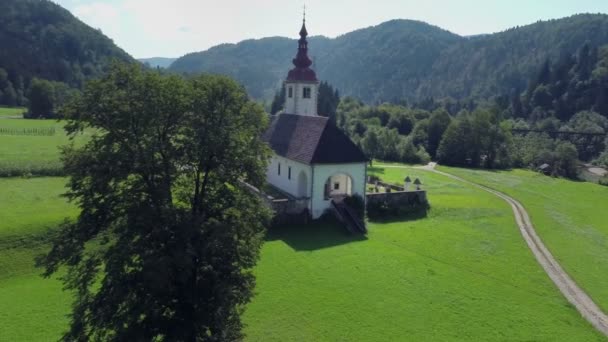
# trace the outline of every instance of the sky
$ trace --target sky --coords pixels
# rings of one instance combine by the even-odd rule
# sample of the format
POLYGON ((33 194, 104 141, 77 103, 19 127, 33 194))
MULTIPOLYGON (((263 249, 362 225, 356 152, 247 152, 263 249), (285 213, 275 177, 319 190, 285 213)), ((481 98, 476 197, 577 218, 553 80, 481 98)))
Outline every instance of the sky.
MULTIPOLYGON (((53 0, 70 11, 80 19, 92 27, 100 29, 119 46, 136 58, 159 57, 179 57, 187 53, 201 51, 222 43, 235 43, 246 39, 279 36, 296 38, 301 24, 304 0, 92 0, 53 0)), ((471 35, 498 32, 512 27, 530 24, 537 21, 564 17, 579 13, 608 13, 608 0, 306 0, 307 26, 310 35, 323 35, 332 38, 357 29, 376 25, 392 19, 411 19, 423 21, 461 35, 471 35)))

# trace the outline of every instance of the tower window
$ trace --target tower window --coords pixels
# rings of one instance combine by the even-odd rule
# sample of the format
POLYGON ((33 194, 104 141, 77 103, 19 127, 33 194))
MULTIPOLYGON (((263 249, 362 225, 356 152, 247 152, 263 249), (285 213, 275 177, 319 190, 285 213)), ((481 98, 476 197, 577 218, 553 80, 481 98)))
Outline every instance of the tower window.
POLYGON ((290 87, 288 89, 288 97, 291 98, 293 97, 293 89, 294 88, 290 87))
POLYGON ((310 97, 311 99, 311 88, 309 87, 304 87, 303 90, 303 98, 309 99, 310 97))
POLYGON ((278 163, 278 173, 279 177, 281 173, 281 165, 282 164, 278 163))
POLYGON ((291 180, 291 167, 288 167, 288 179, 291 180))

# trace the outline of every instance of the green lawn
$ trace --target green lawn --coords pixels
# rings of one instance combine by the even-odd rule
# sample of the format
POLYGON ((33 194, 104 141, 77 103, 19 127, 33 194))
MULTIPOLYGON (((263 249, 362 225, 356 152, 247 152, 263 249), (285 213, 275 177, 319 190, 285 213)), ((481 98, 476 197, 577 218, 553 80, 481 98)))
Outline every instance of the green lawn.
MULTIPOLYGON (((439 175, 418 170, 372 169, 386 181, 399 183, 407 175, 420 178, 428 190, 432 208, 427 218, 413 221, 372 223, 367 238, 346 235, 343 229, 330 225, 313 225, 271 230, 257 268, 257 295, 245 312, 246 332, 250 341, 341 341, 448 340, 605 341, 602 337, 563 299, 534 259, 519 235, 509 207, 499 199, 480 190, 439 175)), ((63 216, 75 216, 75 209, 60 198, 66 180, 62 178, 0 179, 0 208, 9 208, 0 212, 0 341, 56 341, 69 322, 65 316, 69 309, 70 295, 61 291, 61 283, 55 279, 47 280, 39 277, 40 270, 33 269, 33 257, 49 247, 43 242, 47 232, 61 222, 63 216)))
POLYGON ((427 219, 370 224, 367 239, 346 236, 341 229, 330 226, 296 227, 272 231, 262 251, 262 256, 257 268, 257 296, 244 314, 249 341, 322 341, 461 340, 591 341, 603 339, 563 298, 529 252, 515 224, 510 207, 495 196, 438 175, 419 170, 373 169, 386 181, 398 183, 407 175, 420 178, 428 190, 432 208, 427 219))
POLYGON ((24 108, 16 107, 18 108, 0 107, 0 120, 1 118, 16 117, 21 117, 23 116, 23 112, 27 110, 24 108))
POLYGON ((48 234, 61 223, 65 217, 76 215, 75 208, 59 195, 65 192, 64 186, 67 180, 63 178, 34 178, 30 179, 10 178, 0 178, 0 332, 0 341, 49 341, 58 339, 67 326, 68 321, 66 315, 69 309, 70 295, 62 290, 62 285, 56 278, 47 280, 40 277, 41 270, 34 268, 34 257, 48 249, 48 234))
POLYGON ((540 237, 562 266, 574 279, 596 302, 604 311, 608 310, 608 187, 585 182, 577 182, 544 176, 534 172, 524 170, 502 171, 496 172, 440 167, 440 170, 454 174, 466 179, 489 186, 506 193, 517 199, 525 206, 540 237))
MULTIPOLYGON (((69 143, 69 139, 63 130, 64 122, 52 120, 1 119, 0 122, 0 129, 12 129, 16 130, 31 129, 42 129, 55 128, 55 134, 51 136, 41 136, 0 134, 0 176, 18 176, 27 174, 42 175, 57 175, 61 173, 62 165, 60 161, 60 147, 69 143)), ((78 143, 84 139, 77 139, 78 143)))

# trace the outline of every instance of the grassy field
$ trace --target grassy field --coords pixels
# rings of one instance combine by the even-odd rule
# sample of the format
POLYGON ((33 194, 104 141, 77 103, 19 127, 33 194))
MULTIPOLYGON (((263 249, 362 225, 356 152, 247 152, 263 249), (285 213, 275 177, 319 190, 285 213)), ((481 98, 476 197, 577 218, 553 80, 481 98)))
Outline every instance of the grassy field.
POLYGON ((323 341, 468 340, 584 341, 603 340, 560 295, 529 252, 516 227, 509 206, 494 196, 435 174, 417 170, 374 169, 385 180, 399 183, 407 175, 420 178, 428 189, 432 208, 427 219, 412 221, 371 223, 366 240, 345 235, 341 229, 330 226, 294 227, 272 231, 262 251, 262 257, 256 271, 258 277, 257 296, 248 308, 245 317, 249 339, 255 341, 323 341))
POLYGON ((30 179, 8 178, 0 178, 0 315, 0 341, 56 341, 69 322, 65 316, 69 309, 70 295, 62 291, 62 284, 56 279, 47 280, 40 277, 41 271, 34 268, 34 257, 47 249, 49 232, 60 224, 67 215, 73 217, 76 213, 75 208, 59 195, 66 191, 63 187, 66 182, 66 178, 36 178, 30 179))
MULTIPOLYGON (((320 341, 459 340, 596 341, 605 340, 563 299, 537 264, 520 237, 509 208, 504 202, 482 191, 438 175, 418 170, 384 169, 371 169, 387 181, 399 183, 406 174, 421 179, 428 190, 432 208, 427 218, 413 221, 406 220, 369 224, 370 232, 366 238, 347 235, 341 228, 328 224, 283 228, 270 231, 257 268, 257 295, 245 313, 246 332, 250 341, 320 341)), ((75 216, 75 209, 60 197, 66 180, 62 178, 0 179, 0 208, 11 208, 0 213, 0 341, 55 341, 69 322, 65 316, 69 309, 70 295, 61 291, 61 283, 56 279, 44 280, 33 266, 33 257, 47 248, 44 237, 66 216, 75 216)))
POLYGON ((23 108, 16 108, 0 107, 0 120, 1 118, 14 117, 23 117, 23 112, 27 109, 23 108))
POLYGON ((575 280, 600 306, 604 311, 608 311, 608 210, 608 187, 584 182, 576 182, 544 176, 534 172, 524 170, 502 171, 496 172, 440 167, 444 171, 478 183, 486 185, 506 193, 517 199, 525 206, 540 237, 563 267, 575 280))
MULTIPOLYGON (((18 176, 31 174, 38 175, 61 175, 60 147, 70 142, 63 129, 65 122, 51 120, 1 119, 0 122, 0 130, 3 129, 16 133, 4 133, 0 132, 0 176, 18 176), (20 135, 21 132, 35 130, 49 130, 54 129, 55 134, 50 136, 46 135, 39 136, 31 135, 20 135)), ((79 138, 76 142, 77 144, 85 139, 79 138)))

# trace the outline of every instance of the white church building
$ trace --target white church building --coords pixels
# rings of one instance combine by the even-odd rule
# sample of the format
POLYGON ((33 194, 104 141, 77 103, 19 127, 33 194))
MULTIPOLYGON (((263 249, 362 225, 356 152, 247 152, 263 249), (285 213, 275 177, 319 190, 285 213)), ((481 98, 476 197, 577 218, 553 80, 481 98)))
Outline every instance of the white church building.
POLYGON ((299 200, 307 200, 309 212, 314 220, 319 217, 332 206, 332 201, 356 194, 365 199, 367 166, 368 160, 360 148, 356 145, 332 122, 327 117, 319 116, 317 112, 318 92, 319 82, 314 71, 310 68, 312 63, 308 56, 307 30, 304 22, 301 30, 297 56, 293 60, 294 68, 290 70, 285 82, 286 100, 284 110, 273 117, 271 124, 263 139, 268 142, 274 153, 267 171, 267 181, 273 186, 299 200))

